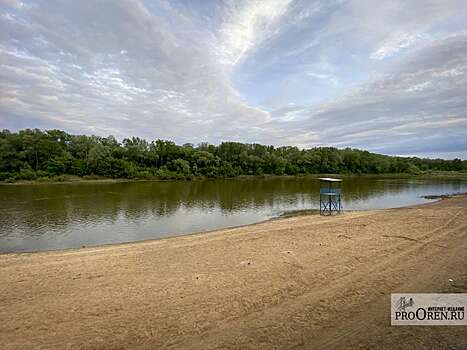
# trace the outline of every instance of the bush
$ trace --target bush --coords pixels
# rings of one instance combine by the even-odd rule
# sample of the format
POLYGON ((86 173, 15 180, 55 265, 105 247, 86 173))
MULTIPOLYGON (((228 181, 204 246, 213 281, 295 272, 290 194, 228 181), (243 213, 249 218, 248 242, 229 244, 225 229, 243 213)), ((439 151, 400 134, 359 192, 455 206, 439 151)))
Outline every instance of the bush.
POLYGON ((34 170, 27 168, 25 169, 21 169, 17 174, 15 177, 16 179, 23 180, 35 180, 37 177, 36 173, 34 170))
POLYGON ((43 176, 45 177, 38 177, 36 180, 36 181, 41 182, 49 182, 51 181, 49 177, 47 176, 43 176))
POLYGON ((407 168, 406 172, 413 175, 420 174, 421 172, 420 170, 416 165, 409 163, 407 167, 407 168))
POLYGON ((178 158, 170 162, 170 169, 179 174, 184 175, 191 175, 190 163, 186 160, 178 158))
POLYGON ((163 167, 162 167, 155 172, 155 176, 160 179, 166 180, 173 179, 184 179, 184 175, 178 174, 176 172, 168 170, 165 166, 163 167))
POLYGON ((112 170, 112 176, 116 178, 123 177, 130 178, 134 178, 138 177, 138 169, 136 165, 128 161, 121 159, 114 159, 112 162, 111 166, 112 170))
POLYGON ((98 175, 92 174, 91 175, 87 175, 83 176, 83 179, 88 180, 97 180, 102 179, 102 177, 98 175))
POLYGON ((52 181, 61 182, 65 182, 70 180, 68 176, 66 175, 56 175, 51 178, 52 181))
POLYGON ((8 179, 13 178, 13 174, 12 174, 8 172, 0 172, 0 181, 4 181, 8 179))
POLYGON ((86 174, 86 163, 84 160, 78 159, 74 159, 71 166, 71 173, 78 176, 85 176, 86 174))
POLYGON ((41 170, 37 170, 36 172, 36 176, 39 180, 39 178, 45 178, 43 177, 48 178, 49 176, 49 174, 45 171, 41 170))
POLYGON ((146 170, 142 171, 140 171, 135 174, 135 177, 139 179, 144 179, 148 180, 149 179, 153 179, 154 177, 154 176, 150 171, 146 170))
POLYGON ((62 174, 67 173, 72 169, 74 164, 73 160, 69 154, 62 154, 64 155, 56 156, 54 157, 47 162, 47 170, 50 174, 54 175, 58 175, 62 174))

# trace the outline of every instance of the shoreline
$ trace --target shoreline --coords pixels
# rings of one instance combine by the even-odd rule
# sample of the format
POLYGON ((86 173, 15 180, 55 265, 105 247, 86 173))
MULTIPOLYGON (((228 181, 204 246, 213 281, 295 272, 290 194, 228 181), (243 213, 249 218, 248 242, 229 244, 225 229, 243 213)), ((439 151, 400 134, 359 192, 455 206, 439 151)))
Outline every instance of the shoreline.
POLYGON ((246 226, 157 240, 92 247, 83 249, 0 255, 0 319, 0 336, 6 349, 30 349, 42 347, 52 349, 72 348, 187 349, 230 348, 234 349, 309 348, 329 349, 358 347, 387 349, 420 348, 465 348, 467 341, 463 327, 390 327, 388 313, 390 294, 398 292, 467 293, 467 196, 457 196, 411 207, 346 213, 340 216, 324 217, 313 215, 276 219, 246 226))
POLYGON ((335 177, 354 178, 366 178, 395 179, 399 178, 404 179, 424 179, 467 180, 467 172, 451 171, 453 172, 432 172, 416 174, 400 173, 374 174, 369 173, 367 174, 308 174, 290 175, 244 175, 233 177, 205 177, 175 178, 171 179, 157 178, 146 179, 130 178, 89 178, 70 175, 65 175, 66 179, 62 180, 47 179, 43 180, 19 180, 12 182, 0 181, 0 186, 41 185, 72 184, 101 184, 144 182, 162 182, 185 181, 202 181, 225 180, 244 180, 286 178, 284 179, 303 178, 335 177))

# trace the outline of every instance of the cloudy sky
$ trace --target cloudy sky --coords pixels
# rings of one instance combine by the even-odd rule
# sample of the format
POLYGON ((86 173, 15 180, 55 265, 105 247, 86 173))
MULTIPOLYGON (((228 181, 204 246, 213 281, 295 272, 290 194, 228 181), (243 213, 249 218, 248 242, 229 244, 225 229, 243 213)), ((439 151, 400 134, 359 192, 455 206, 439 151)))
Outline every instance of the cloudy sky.
POLYGON ((320 0, 209 1, 205 0, 41 0, 36 1, 0 0, 0 128, 15 130, 24 128, 61 129, 69 132, 118 137, 139 136, 151 140, 159 138, 174 140, 178 143, 207 141, 216 144, 225 140, 305 147, 329 145, 360 148, 387 154, 467 158, 467 0, 320 0))

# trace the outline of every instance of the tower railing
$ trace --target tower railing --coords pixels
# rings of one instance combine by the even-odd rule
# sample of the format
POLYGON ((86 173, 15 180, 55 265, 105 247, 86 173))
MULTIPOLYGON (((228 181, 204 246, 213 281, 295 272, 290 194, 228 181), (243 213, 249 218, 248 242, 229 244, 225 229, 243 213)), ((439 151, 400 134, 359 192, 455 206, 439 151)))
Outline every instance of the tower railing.
POLYGON ((327 195, 327 194, 334 195, 341 195, 341 189, 339 188, 320 188, 320 194, 327 195))

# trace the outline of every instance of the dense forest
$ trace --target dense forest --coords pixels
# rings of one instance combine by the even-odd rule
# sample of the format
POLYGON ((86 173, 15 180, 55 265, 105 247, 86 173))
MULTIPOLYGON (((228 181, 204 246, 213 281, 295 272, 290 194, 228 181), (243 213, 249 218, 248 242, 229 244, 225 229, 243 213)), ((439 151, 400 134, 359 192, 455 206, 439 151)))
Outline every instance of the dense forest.
POLYGON ((175 178, 210 177, 231 177, 243 175, 293 175, 322 173, 359 174, 405 173, 414 174, 429 171, 458 171, 467 170, 467 161, 458 159, 451 160, 398 157, 388 156, 350 148, 340 149, 329 147, 320 147, 308 149, 300 149, 296 147, 276 147, 257 144, 246 144, 235 142, 224 142, 217 146, 205 143, 177 145, 171 141, 159 140, 149 142, 143 139, 133 137, 125 139, 120 143, 113 136, 105 137, 78 135, 71 135, 59 130, 42 131, 37 129, 26 129, 15 133, 4 129, 0 135, 0 181, 47 179, 51 178, 58 179, 71 175, 86 177, 98 176, 116 178, 166 179, 175 178))

